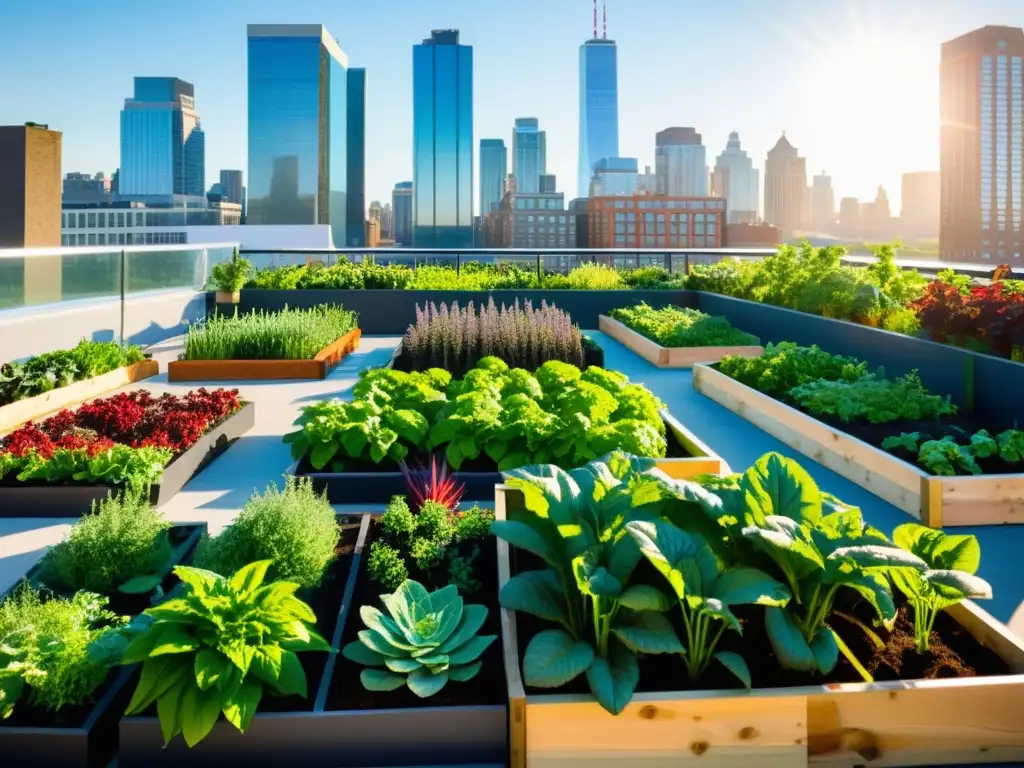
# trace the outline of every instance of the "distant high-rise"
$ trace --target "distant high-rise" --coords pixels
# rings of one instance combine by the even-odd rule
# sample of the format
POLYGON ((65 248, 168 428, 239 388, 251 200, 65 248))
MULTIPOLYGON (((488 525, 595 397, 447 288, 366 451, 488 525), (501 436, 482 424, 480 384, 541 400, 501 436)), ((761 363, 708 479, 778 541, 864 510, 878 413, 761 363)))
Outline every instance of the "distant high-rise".
POLYGON ((727 198, 727 223, 755 222, 758 217, 760 193, 759 172, 753 165, 753 160, 741 146, 738 133, 734 131, 730 133, 726 148, 717 158, 712 176, 712 195, 727 198))
POLYGON ((362 68, 349 68, 347 74, 347 185, 346 234, 345 246, 367 246, 367 229, 364 222, 366 207, 365 180, 366 88, 366 70, 362 68))
POLYGON ((111 180, 106 178, 101 171, 94 176, 88 173, 72 172, 66 174, 63 181, 61 200, 62 206, 71 203, 109 203, 111 199, 111 180))
POLYGON ((459 44, 459 30, 435 30, 421 44, 413 46, 413 246, 430 248, 471 248, 474 243, 473 210, 473 47, 459 44))
POLYGON ((219 176, 219 182, 224 190, 228 202, 243 204, 244 191, 243 172, 240 170, 221 170, 219 176))
POLYGON ((656 134, 655 166, 657 193, 661 195, 691 197, 706 197, 708 193, 708 169, 706 159, 706 151, 700 134, 691 127, 671 127, 656 134))
POLYGON ((539 122, 537 118, 515 118, 513 137, 513 173, 517 180, 517 194, 534 194, 540 191, 540 176, 546 174, 546 132, 539 130, 539 122))
POLYGON ((392 205, 390 202, 386 202, 381 210, 381 215, 380 219, 381 223, 381 237, 389 240, 393 240, 393 222, 392 205))
POLYGON ((543 194, 552 194, 556 193, 557 185, 557 179, 555 174, 544 174, 540 176, 539 183, 539 192, 543 194))
POLYGON ((596 0, 595 1, 593 38, 580 45, 579 98, 580 102, 579 127, 578 197, 587 198, 595 165, 600 159, 618 157, 619 147, 617 61, 617 48, 614 40, 607 39, 606 30, 598 38, 596 0))
POLYGON ((799 156, 798 152, 783 134, 772 149, 768 151, 765 169, 765 220, 781 229, 785 237, 802 228, 807 195, 806 160, 799 156))
POLYGON ((348 59, 335 40, 322 25, 248 25, 248 224, 329 224, 334 243, 340 246, 347 241, 348 143, 348 59))
POLYGON ((830 226, 835 218, 835 197, 831 177, 823 171, 813 177, 810 193, 811 219, 811 225, 815 228, 822 230, 830 226))
POLYGON ((902 205, 900 214, 901 234, 910 237, 921 237, 928 238, 937 236, 939 232, 940 190, 940 173, 936 171, 909 172, 902 175, 901 196, 902 205))
MULTIPOLYGON (((61 159, 62 133, 33 124, 14 126, 0 126, 0 248, 54 247, 61 245, 61 159)), ((15 289, 16 302, 22 298, 29 304, 61 299, 61 256, 19 260, 24 262, 24 295, 19 295, 20 285, 3 287, 15 289)), ((9 277, 14 270, 8 269, 3 273, 9 277)))
POLYGON ((479 213, 482 217, 499 206, 503 192, 502 187, 504 179, 508 172, 507 149, 503 139, 480 139, 479 177, 480 181, 480 204, 479 213))
POLYGON ((186 195, 201 196, 205 194, 205 139, 195 107, 193 85, 177 78, 165 77, 135 77, 133 97, 125 100, 120 122, 121 132, 119 194, 123 197, 186 195))
POLYGON ((639 185, 638 160, 634 158, 620 158, 616 157, 600 159, 595 165, 591 182, 588 192, 589 198, 621 195, 632 196, 637 194, 639 185))
POLYGON ((991 260, 1001 263, 1019 259, 1024 251, 1024 190, 1024 176, 1021 166, 1024 139, 1024 29, 988 25, 942 44, 940 71, 940 258, 944 260, 991 260))
POLYGON ((412 221, 413 181, 398 182, 392 191, 393 238, 396 244, 407 246, 412 246, 412 221))

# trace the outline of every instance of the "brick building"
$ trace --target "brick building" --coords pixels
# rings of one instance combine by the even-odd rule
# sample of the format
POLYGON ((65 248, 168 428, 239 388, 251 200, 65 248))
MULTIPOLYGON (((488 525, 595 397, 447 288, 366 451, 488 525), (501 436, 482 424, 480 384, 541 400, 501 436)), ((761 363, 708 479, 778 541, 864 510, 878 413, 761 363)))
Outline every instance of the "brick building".
POLYGON ((724 198, 712 197, 676 197, 653 195, 616 196, 591 197, 587 202, 588 244, 590 248, 687 248, 700 247, 717 248, 723 245, 726 202, 724 198))

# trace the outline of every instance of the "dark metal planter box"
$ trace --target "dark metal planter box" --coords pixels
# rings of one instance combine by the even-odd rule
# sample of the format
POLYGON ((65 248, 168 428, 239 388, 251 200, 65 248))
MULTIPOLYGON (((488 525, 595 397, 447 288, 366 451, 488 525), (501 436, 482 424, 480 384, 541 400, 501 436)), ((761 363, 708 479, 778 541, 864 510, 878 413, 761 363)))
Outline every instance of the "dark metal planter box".
MULTIPOLYGON (((326 493, 331 504, 386 504, 394 495, 405 495, 407 491, 403 473, 397 472, 296 472, 298 476, 311 478, 317 493, 326 493)), ((701 474, 718 474, 722 469, 722 460, 668 412, 664 410, 661 414, 667 430, 688 455, 658 460, 658 467, 675 479, 688 479, 701 474)), ((464 502, 493 502, 495 486, 504 482, 499 471, 456 472, 451 475, 456 482, 465 484, 464 502)))
MULTIPOLYGON (((332 674, 339 657, 332 655, 327 661, 312 711, 283 713, 257 713, 245 735, 221 719, 208 737, 191 750, 179 736, 165 749, 159 723, 156 717, 132 717, 121 720, 119 768, 223 768, 232 764, 252 768, 291 765, 307 768, 383 768, 393 766, 468 766, 474 764, 506 764, 508 717, 506 706, 410 709, 370 711, 324 711, 332 674)), ((336 649, 341 641, 372 516, 364 514, 332 642, 336 649)))
MULTIPOLYGON (((60 518, 79 517, 89 512, 93 503, 104 499, 114 486, 102 485, 0 485, 0 518, 26 517, 31 518, 60 518)), ((159 482, 151 487, 150 502, 158 507, 165 504, 174 496, 203 468, 228 448, 232 443, 251 429, 255 422, 255 404, 249 401, 239 411, 205 434, 192 446, 166 467, 159 482)))
MULTIPOLYGON (((584 335, 586 340, 583 347, 584 355, 584 367, 596 366, 604 368, 604 349, 594 340, 584 335)), ((398 343, 387 367, 402 370, 407 370, 398 366, 400 358, 402 357, 403 351, 404 339, 398 343)))
MULTIPOLYGON (((106 768, 118 750, 118 722, 131 694, 128 684, 132 678, 134 666, 116 670, 113 678, 105 685, 85 722, 79 727, 0 727, 0 766, 52 766, 56 768, 106 768)), ((186 561, 207 528, 205 524, 182 524, 174 527, 192 529, 187 538, 176 547, 165 570, 165 575, 170 573, 173 567, 186 561)), ((31 582, 39 572, 38 564, 25 577, 31 582)), ((5 599, 18 586, 17 582, 0 599, 5 599)))

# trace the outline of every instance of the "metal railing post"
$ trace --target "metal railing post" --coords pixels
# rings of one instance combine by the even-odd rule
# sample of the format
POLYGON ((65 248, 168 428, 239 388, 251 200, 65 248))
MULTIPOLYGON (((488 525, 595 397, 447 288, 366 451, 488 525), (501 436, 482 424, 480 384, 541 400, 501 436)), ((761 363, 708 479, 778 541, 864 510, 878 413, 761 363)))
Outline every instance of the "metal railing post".
POLYGON ((125 249, 121 249, 120 254, 120 278, 119 282, 120 304, 120 322, 119 337, 122 344, 126 342, 125 335, 125 317, 126 309, 125 305, 126 297, 126 276, 127 266, 126 253, 125 249))
POLYGON ((688 276, 690 273, 690 256, 687 252, 684 256, 684 274, 688 276))
POLYGON ((542 259, 541 254, 538 253, 536 257, 536 267, 538 279, 539 283, 543 281, 542 263, 542 259))
POLYGON ((461 273, 461 252, 456 254, 456 269, 457 275, 461 273))

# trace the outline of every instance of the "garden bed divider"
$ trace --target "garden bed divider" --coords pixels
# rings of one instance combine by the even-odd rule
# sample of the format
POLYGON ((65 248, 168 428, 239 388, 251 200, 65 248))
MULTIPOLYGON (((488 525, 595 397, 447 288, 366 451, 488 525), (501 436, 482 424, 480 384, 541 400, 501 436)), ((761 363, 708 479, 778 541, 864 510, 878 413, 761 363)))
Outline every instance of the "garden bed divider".
MULTIPOLYGON (((161 507, 180 491, 202 469, 222 453, 235 441, 251 429, 255 422, 255 404, 251 401, 243 404, 241 409, 210 430, 166 467, 162 476, 150 489, 150 503, 161 507)), ((93 503, 101 501, 116 486, 100 485, 33 485, 26 484, 0 486, 0 518, 26 517, 31 518, 59 518, 80 517, 90 511, 93 503)))
MULTIPOLYGON (((0 754, 13 765, 49 765, 73 768, 106 768, 117 751, 120 713, 130 700, 127 686, 135 670, 134 666, 119 668, 94 705, 86 721, 79 727, 0 727, 0 754)), ((175 566, 184 563, 208 527, 205 523, 178 523, 174 527, 193 528, 189 536, 175 548, 162 574, 166 577, 175 566)), ((36 586, 34 576, 41 568, 38 563, 24 577, 36 586)), ((19 586, 17 581, 0 597, 0 601, 5 599, 19 586)))
POLYGON ((217 381, 325 379, 329 373, 344 357, 358 348, 362 330, 357 328, 343 335, 317 353, 312 359, 302 360, 177 360, 168 364, 168 382, 200 381, 217 381))
POLYGON ((696 365, 693 372, 693 385, 699 392, 744 418, 767 433, 931 527, 982 526, 1024 522, 1024 473, 951 477, 931 475, 922 469, 733 379, 708 365, 696 365))
POLYGON ((758 357, 764 352, 763 347, 754 345, 728 346, 674 347, 665 347, 621 322, 602 314, 599 318, 599 330, 611 337, 659 368, 690 368, 699 363, 715 363, 727 356, 758 357))
POLYGON ((130 365, 115 369, 104 374, 72 383, 67 386, 14 402, 0 407, 0 434, 6 433, 29 421, 37 421, 70 406, 77 405, 108 393, 127 385, 159 374, 159 365, 156 360, 146 359, 130 365))
MULTIPOLYGON (((592 768, 623 768, 685 764, 726 768, 796 768, 832 765, 918 766, 1023 761, 1024 757, 1024 642, 969 600, 946 609, 949 615, 1006 662, 1012 674, 980 678, 833 684, 789 688, 637 693, 618 717, 607 713, 590 694, 526 694, 520 671, 515 612, 502 608, 502 628, 509 697, 510 768, 559 768, 576 765, 592 768)), ((510 510, 524 508, 523 492, 506 486, 496 487, 495 519, 506 519, 510 510)), ((512 575, 509 544, 498 540, 499 586, 503 586, 512 575)))
MULTIPOLYGON (((394 495, 405 495, 407 490, 403 474, 399 471, 389 472, 309 472, 299 476, 311 478, 317 493, 326 493, 331 504, 361 504, 365 505, 386 504, 394 495)), ((674 479, 689 479, 702 474, 726 474, 730 471, 727 463, 667 411, 659 412, 668 430, 690 455, 685 457, 657 459, 657 467, 674 479)), ((453 471, 453 479, 466 485, 463 500, 467 502, 490 502, 493 498, 494 486, 502 482, 501 472, 467 472, 453 471)))

